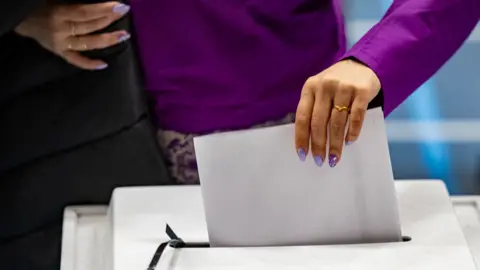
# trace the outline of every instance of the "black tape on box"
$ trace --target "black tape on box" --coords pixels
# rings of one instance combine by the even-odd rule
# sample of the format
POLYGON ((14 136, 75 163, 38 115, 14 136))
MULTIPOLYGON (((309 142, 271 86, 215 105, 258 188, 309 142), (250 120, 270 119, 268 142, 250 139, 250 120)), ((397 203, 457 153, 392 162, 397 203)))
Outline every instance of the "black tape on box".
POLYGON ((186 248, 208 248, 210 247, 209 243, 200 243, 188 242, 190 243, 185 242, 175 234, 171 228, 167 223, 166 228, 166 233, 171 240, 164 242, 159 245, 154 254, 148 266, 147 270, 155 270, 162 255, 167 246, 175 249, 186 248))

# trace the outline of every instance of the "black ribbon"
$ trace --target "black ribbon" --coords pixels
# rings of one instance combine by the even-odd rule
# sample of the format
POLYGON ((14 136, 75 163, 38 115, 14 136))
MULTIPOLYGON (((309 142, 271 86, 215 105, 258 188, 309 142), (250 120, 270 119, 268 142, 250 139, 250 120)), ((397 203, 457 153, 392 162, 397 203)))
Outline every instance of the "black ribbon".
POLYGON ((184 248, 207 248, 211 246, 207 243, 187 243, 177 236, 168 224, 166 226, 166 233, 170 240, 165 242, 161 243, 156 250, 151 260, 147 269, 148 270, 155 270, 162 255, 167 246, 168 246, 175 249, 184 248))

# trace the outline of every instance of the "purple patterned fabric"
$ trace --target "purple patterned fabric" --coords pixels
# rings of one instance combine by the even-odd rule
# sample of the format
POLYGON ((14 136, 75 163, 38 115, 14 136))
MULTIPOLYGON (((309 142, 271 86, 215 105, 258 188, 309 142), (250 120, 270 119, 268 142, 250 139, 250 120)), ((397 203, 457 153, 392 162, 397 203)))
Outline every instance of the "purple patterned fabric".
MULTIPOLYGON (((184 134, 173 131, 159 130, 157 134, 159 143, 166 159, 167 166, 169 170, 170 175, 177 184, 199 184, 199 179, 194 148, 193 139, 196 134, 184 134)), ((293 123, 295 118, 295 114, 290 114, 279 120, 266 122, 262 124, 254 126, 250 128, 255 128, 279 125, 289 123, 293 123)))

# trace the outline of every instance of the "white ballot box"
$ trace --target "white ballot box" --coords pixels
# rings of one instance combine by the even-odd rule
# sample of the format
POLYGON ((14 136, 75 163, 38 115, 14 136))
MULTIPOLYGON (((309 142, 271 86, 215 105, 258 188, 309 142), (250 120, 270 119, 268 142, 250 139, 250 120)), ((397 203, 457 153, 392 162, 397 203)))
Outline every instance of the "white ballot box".
MULTIPOLYGON (((411 238, 409 242, 398 242, 367 244, 274 247, 236 248, 175 248, 167 247, 158 261, 155 269, 209 270, 222 269, 278 269, 353 269, 399 269, 472 270, 477 269, 470 249, 463 232, 450 198, 442 181, 395 181, 402 232, 403 236, 411 238)), ((117 188, 114 193, 109 208, 69 208, 65 211, 64 232, 62 251, 62 270, 120 270, 147 269, 161 243, 170 240, 164 231, 167 223, 182 240, 188 243, 197 242, 208 242, 208 238, 200 187, 196 186, 166 186, 158 187, 117 188)), ((473 220, 470 215, 479 214, 471 200, 462 201, 458 199, 460 207, 466 205, 467 210, 458 208, 459 217, 466 216, 471 220, 463 222, 472 227, 473 220)), ((473 227, 480 228, 478 223, 473 227)))

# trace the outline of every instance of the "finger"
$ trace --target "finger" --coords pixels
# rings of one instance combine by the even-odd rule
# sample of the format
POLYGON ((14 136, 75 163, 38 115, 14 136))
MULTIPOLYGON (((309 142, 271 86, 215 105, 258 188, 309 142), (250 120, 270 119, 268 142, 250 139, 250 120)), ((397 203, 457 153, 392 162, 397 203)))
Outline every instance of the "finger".
POLYGON ((84 35, 88 34, 104 29, 118 19, 119 16, 115 16, 111 15, 113 16, 104 16, 100 18, 87 21, 83 22, 75 22, 71 21, 65 22, 67 24, 64 28, 69 30, 71 33, 69 34, 76 35, 84 35))
POLYGON ((65 51, 63 55, 64 59, 71 64, 80 68, 88 70, 99 70, 107 68, 107 64, 103 61, 90 59, 81 55, 77 52, 71 51, 65 51))
POLYGON ((349 118, 349 125, 347 133, 345 140, 345 144, 349 145, 350 144, 357 140, 361 130, 366 112, 368 105, 368 99, 358 96, 353 101, 351 110, 349 118))
POLYGON ((328 124, 330 116, 332 103, 332 95, 327 92, 329 91, 322 91, 322 89, 317 89, 315 96, 315 102, 312 115, 311 122, 311 147, 313 158, 317 166, 322 166, 326 156, 326 147, 328 135, 327 131, 328 129, 328 124))
POLYGON ((348 118, 348 110, 341 111, 334 106, 348 107, 351 104, 353 95, 353 88, 349 87, 345 87, 339 86, 335 93, 333 105, 334 107, 331 111, 330 126, 330 132, 329 141, 330 145, 329 150, 329 164, 331 168, 335 167, 340 160, 344 142, 346 126, 348 118))
POLYGON ((295 145, 298 156, 301 161, 305 161, 308 154, 309 147, 310 133, 310 126, 312 111, 314 104, 314 83, 310 82, 312 81, 308 79, 303 88, 301 93, 301 97, 297 107, 295 123, 295 145))
POLYGON ((107 48, 128 40, 131 36, 125 31, 116 31, 116 32, 100 34, 96 35, 90 35, 75 37, 70 38, 71 42, 68 49, 75 51, 84 51, 107 48))
POLYGON ((69 21, 79 22, 83 22, 98 19, 103 17, 118 14, 116 15, 123 16, 130 10, 130 6, 117 2, 105 2, 107 3, 89 4, 63 5, 58 7, 55 13, 62 18, 69 21))

